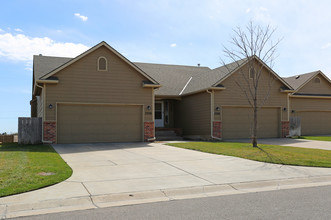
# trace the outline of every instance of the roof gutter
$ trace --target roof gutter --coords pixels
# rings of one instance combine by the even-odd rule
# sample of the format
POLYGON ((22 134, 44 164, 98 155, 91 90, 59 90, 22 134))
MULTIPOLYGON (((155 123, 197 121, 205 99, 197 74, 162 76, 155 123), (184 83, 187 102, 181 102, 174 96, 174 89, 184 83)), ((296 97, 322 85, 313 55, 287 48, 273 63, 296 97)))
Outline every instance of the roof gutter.
POLYGON ((58 84, 59 82, 59 80, 36 80, 36 83, 43 83, 54 84, 58 84))
POLYGON ((331 99, 331 96, 317 96, 319 95, 314 96, 304 95, 300 95, 290 94, 289 97, 298 98, 314 98, 327 99, 331 99))
POLYGON ((162 85, 150 84, 144 84, 143 82, 143 87, 146 88, 160 88, 161 86, 162 85))

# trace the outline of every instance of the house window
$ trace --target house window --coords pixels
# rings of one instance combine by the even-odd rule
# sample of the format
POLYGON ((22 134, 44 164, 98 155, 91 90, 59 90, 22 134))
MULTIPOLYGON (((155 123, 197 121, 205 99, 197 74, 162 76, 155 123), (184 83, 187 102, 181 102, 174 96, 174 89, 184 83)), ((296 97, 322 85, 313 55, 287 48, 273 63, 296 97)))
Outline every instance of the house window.
POLYGON ((98 64, 97 62, 98 66, 98 71, 107 71, 107 59, 104 57, 99 57, 98 60, 98 64))
POLYGON ((255 77, 255 70, 253 67, 249 69, 249 79, 254 79, 255 77))
POLYGON ((320 79, 321 78, 317 77, 314 79, 314 83, 320 83, 320 79))

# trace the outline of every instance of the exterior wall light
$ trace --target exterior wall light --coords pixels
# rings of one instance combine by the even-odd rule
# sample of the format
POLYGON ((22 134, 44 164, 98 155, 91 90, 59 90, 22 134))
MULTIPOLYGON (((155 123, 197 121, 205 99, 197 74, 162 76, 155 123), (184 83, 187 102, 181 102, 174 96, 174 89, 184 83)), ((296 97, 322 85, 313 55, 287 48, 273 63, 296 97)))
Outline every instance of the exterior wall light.
POLYGON ((147 110, 151 110, 151 106, 149 104, 147 107, 147 110))
POLYGON ((217 106, 215 109, 216 111, 220 111, 220 107, 217 106))
POLYGON ((295 110, 290 111, 293 113, 295 113, 295 110))
POLYGON ((50 103, 48 107, 50 108, 48 109, 50 109, 54 108, 53 107, 52 103, 51 105, 50 103))
POLYGON ((283 111, 286 111, 288 109, 285 107, 284 106, 283 111))

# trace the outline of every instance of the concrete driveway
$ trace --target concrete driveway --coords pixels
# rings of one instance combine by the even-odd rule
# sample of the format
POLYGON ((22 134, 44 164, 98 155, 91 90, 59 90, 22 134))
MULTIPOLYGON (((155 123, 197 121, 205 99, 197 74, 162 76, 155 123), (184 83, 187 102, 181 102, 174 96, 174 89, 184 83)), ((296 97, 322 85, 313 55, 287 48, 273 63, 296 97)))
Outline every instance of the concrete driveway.
POLYGON ((160 143, 109 143, 107 144, 80 144, 54 145, 55 149, 61 156, 73 169, 73 175, 65 181, 56 185, 35 191, 0 199, 0 218, 2 211, 4 216, 8 217, 64 211, 149 202, 162 201, 168 201, 174 199, 198 197, 281 189, 295 187, 331 184, 331 169, 325 168, 315 168, 278 165, 252 161, 235 157, 216 155, 167 146, 160 143))

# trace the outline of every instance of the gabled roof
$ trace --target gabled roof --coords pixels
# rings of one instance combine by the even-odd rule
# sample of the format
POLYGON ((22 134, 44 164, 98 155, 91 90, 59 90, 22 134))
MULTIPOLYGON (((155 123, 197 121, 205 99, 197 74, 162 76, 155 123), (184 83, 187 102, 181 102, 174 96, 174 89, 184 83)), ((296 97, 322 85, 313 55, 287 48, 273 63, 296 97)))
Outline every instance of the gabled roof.
POLYGON ((74 58, 69 60, 61 65, 42 76, 38 79, 45 80, 52 76, 63 69, 77 61, 96 50, 101 47, 104 46, 107 48, 119 57, 125 62, 128 64, 153 83, 157 85, 159 85, 159 83, 150 76, 135 65, 126 58, 121 54, 113 48, 106 43, 107 42, 102 41, 102 42, 93 47, 81 54, 74 58))
MULTIPOLYGON (((203 74, 201 74, 197 77, 193 78, 192 80, 185 90, 183 94, 190 94, 198 91, 202 91, 212 87, 214 88, 219 86, 223 81, 229 77, 235 72, 246 64, 249 60, 248 58, 244 58, 244 59, 216 68, 210 71, 203 74)), ((254 59, 261 63, 263 66, 276 76, 276 78, 282 82, 287 88, 291 90, 293 88, 277 74, 261 60, 257 57, 255 56, 251 58, 254 59)))
MULTIPOLYGON (((53 57, 47 56, 34 56, 34 76, 35 80, 43 80, 49 82, 53 75, 90 53, 103 46, 104 46, 114 53, 148 79, 149 81, 144 82, 144 86, 148 87, 161 84, 163 86, 154 92, 155 94, 161 96, 176 96, 187 95, 209 89, 224 89, 221 84, 224 80, 230 76, 250 60, 247 58, 211 70, 209 67, 175 65, 163 64, 141 63, 138 62, 134 63, 131 62, 114 49, 105 42, 103 40, 102 42, 78 56, 74 58, 53 57)), ((285 85, 284 88, 291 90, 293 89, 289 83, 279 76, 269 67, 257 57, 256 56, 250 58, 255 59, 259 62, 272 73, 285 85)), ((292 82, 290 78, 288 82, 292 82)))
POLYGON ((156 95, 171 96, 179 96, 185 86, 189 80, 210 71, 210 68, 206 67, 191 66, 175 65, 160 64, 142 63, 133 63, 145 72, 150 75, 160 83, 163 86, 154 92, 156 95))
POLYGON ((325 79, 331 83, 330 79, 319 70, 317 71, 316 71, 299 75, 294 76, 285 78, 283 79, 286 81, 294 88, 295 92, 299 91, 300 89, 316 76, 316 75, 321 74, 325 79))

